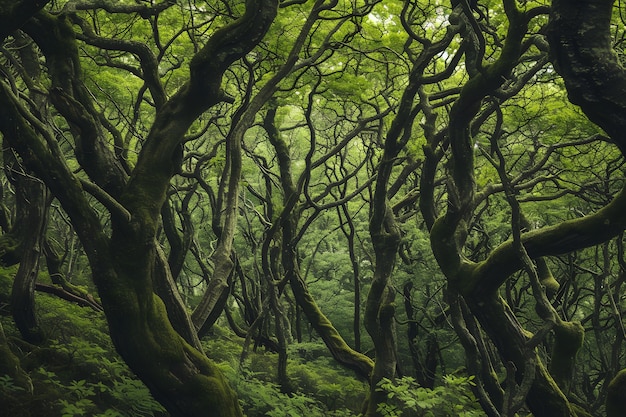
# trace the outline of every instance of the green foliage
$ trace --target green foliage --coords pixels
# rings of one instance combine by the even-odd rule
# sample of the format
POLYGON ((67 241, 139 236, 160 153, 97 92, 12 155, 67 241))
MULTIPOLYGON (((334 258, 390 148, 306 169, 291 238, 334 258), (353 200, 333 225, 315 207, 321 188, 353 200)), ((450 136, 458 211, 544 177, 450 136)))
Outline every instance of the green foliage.
MULTIPOLYGON (((37 294, 38 311, 51 339, 42 347, 30 347, 31 351, 25 351, 20 359, 33 384, 33 394, 28 393, 7 375, 0 375, 0 398, 4 407, 12 417, 40 416, 44 410, 46 416, 146 417, 166 415, 162 406, 154 400, 146 386, 134 376, 113 348, 102 314, 86 308, 82 308, 46 294, 37 294)), ((7 335, 17 334, 12 321, 1 317, 7 335)))
POLYGON ((323 417, 327 416, 344 417, 357 416, 353 412, 347 409, 339 409, 329 410, 324 404, 308 394, 297 392, 288 394, 283 393, 277 384, 265 381, 253 373, 244 369, 237 372, 231 368, 222 366, 222 368, 230 379, 233 387, 237 392, 243 409, 248 417, 299 417, 303 416, 314 417, 323 417))
POLYGON ((0 375, 0 392, 7 394, 24 391, 26 390, 23 387, 16 385, 14 380, 11 376, 7 375, 0 375))
POLYGON ((94 403, 89 399, 83 398, 74 402, 61 399, 60 402, 62 406, 62 417, 70 417, 91 415, 94 407, 94 403))
POLYGON ((485 415, 471 391, 473 377, 464 377, 448 375, 443 378, 443 384, 431 389, 420 387, 412 377, 404 377, 392 381, 386 378, 380 381, 377 389, 387 393, 388 402, 379 404, 378 410, 383 416, 390 417, 409 416, 426 417, 480 417, 485 415))
POLYGON ((329 409, 344 407, 354 410, 358 410, 366 394, 366 384, 356 379, 354 375, 338 367, 332 358, 331 359, 325 351, 325 355, 312 360, 301 359, 303 360, 293 359, 288 368, 288 372, 291 382, 307 395, 316 398, 329 409))
POLYGON ((219 326, 214 326, 211 340, 203 340, 203 344, 208 356, 217 362, 237 394, 242 406, 248 417, 263 416, 275 417, 290 416, 325 416, 348 417, 357 415, 368 390, 365 383, 356 379, 354 374, 340 367, 330 356, 324 344, 319 342, 295 343, 289 346, 287 372, 293 393, 284 393, 276 379, 277 371, 277 354, 268 352, 254 351, 249 352, 244 366, 240 366, 237 360, 241 353, 241 341, 233 340, 227 332, 219 326))
POLYGON ((14 276, 17 272, 19 265, 15 265, 8 267, 0 266, 0 307, 6 304, 8 305, 9 303, 12 285, 14 276))

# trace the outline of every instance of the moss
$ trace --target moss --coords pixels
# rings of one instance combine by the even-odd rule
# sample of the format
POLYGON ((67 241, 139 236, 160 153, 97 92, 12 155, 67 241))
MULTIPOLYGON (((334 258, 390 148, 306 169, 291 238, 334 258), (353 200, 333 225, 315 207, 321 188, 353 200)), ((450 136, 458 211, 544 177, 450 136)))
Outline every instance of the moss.
POLYGON ((22 368, 19 359, 10 349, 1 324, 0 325, 0 375, 9 375, 13 380, 15 385, 29 392, 33 391, 32 381, 22 368))
POLYGON ((190 388, 188 397, 192 399, 201 399, 195 402, 191 409, 198 415, 205 415, 207 410, 222 410, 221 415, 226 416, 239 417, 243 415, 235 395, 228 383, 219 370, 215 367, 213 376, 209 376, 200 374, 196 375, 189 386, 190 388))
POLYGON ((556 339, 554 344, 558 346, 558 351, 555 347, 555 353, 562 355, 574 355, 582 346, 584 338, 584 327, 578 322, 560 322, 554 329, 556 339))
POLYGON ((0 262, 2 265, 9 266, 19 263, 21 256, 22 249, 21 246, 21 242, 10 234, 6 233, 0 237, 0 262))
POLYGON ((554 331, 555 340, 552 352, 550 366, 550 372, 560 388, 567 391, 572 380, 576 354, 582 346, 584 338, 584 329, 580 323, 576 322, 560 322, 555 326, 554 331))
POLYGON ((606 401, 606 417, 623 417, 626 406, 626 368, 620 371, 608 385, 606 401))
POLYGON ((540 282, 544 286, 547 297, 550 299, 557 293, 560 287, 560 285, 558 281, 550 274, 549 276, 545 277, 542 278, 540 282))
POLYGON ((555 279, 547 265, 547 264, 544 258, 538 258, 536 262, 537 264, 537 271, 541 284, 544 286, 547 297, 550 299, 557 293, 560 287, 559 282, 555 279))
POLYGON ((116 312, 117 321, 111 324, 111 334, 115 336, 118 349, 131 368, 148 386, 155 399, 163 404, 173 416, 195 416, 206 415, 207 410, 213 410, 221 416, 230 417, 238 417, 242 415, 235 395, 217 367, 204 355, 192 347, 175 331, 167 317, 167 312, 163 301, 153 293, 141 294, 134 292, 132 297, 124 296, 123 300, 129 300, 131 305, 126 305, 121 308, 127 314, 125 320, 120 320, 120 311, 116 312))
POLYGON ((442 271, 449 280, 454 280, 458 277, 458 273, 462 262, 456 242, 454 238, 455 225, 444 216, 437 219, 431 229, 430 236, 431 245, 433 252, 442 271))
POLYGON ((548 372, 541 361, 538 359, 535 380, 527 398, 527 403, 533 415, 539 416, 562 417, 570 417, 575 416, 572 405, 557 385, 555 381, 548 372))
POLYGON ((18 265, 15 265, 10 267, 4 267, 0 266, 0 303, 5 304, 9 304, 11 296, 13 282, 15 274, 17 273, 18 265))

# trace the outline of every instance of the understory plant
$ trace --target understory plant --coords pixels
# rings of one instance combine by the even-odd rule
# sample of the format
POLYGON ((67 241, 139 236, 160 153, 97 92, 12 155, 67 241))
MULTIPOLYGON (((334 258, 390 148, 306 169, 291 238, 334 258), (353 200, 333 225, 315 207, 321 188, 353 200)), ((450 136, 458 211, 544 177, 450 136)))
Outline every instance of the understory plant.
POLYGON ((445 375, 441 384, 432 389, 419 386, 413 377, 404 377, 393 380, 384 378, 379 382, 377 390, 387 392, 387 401, 378 405, 378 412, 385 417, 479 417, 485 416, 471 390, 473 382, 473 376, 467 376, 445 375))

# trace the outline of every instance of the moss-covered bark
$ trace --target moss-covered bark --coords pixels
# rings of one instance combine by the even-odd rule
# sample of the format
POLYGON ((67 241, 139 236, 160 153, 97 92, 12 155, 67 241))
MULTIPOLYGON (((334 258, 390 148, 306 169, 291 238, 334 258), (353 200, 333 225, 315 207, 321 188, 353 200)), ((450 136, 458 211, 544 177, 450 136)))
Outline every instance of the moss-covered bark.
MULTIPOLYGON (((611 21, 613 17, 615 4, 615 0, 574 0, 570 1, 554 0, 551 7, 549 37, 550 49, 555 68, 564 79, 570 101, 580 106, 589 119, 597 124, 607 133, 623 154, 626 154, 626 144, 623 133, 626 126, 626 72, 613 49, 614 45, 611 21)), ((626 206, 626 190, 623 189, 608 206, 586 220, 582 219, 579 225, 568 225, 573 239, 580 239, 576 234, 580 231, 586 239, 595 238, 594 243, 599 243, 622 232, 626 227, 626 217, 623 213, 626 206)), ((626 408, 625 393, 626 371, 621 371, 610 384, 607 391, 606 410, 609 417, 621 416, 626 408)), ((568 368, 568 363, 561 364, 557 363, 558 367, 568 368)), ((575 344, 581 340, 576 338, 570 343, 575 344)), ((571 338, 566 330, 565 339, 571 338)))
MULTIPOLYGON (((395 290, 392 286, 391 278, 400 241, 399 230, 390 229, 387 233, 378 231, 371 233, 375 251, 375 268, 371 286, 367 297, 364 318, 364 325, 374 344, 375 350, 375 362, 370 381, 370 389, 367 408, 365 415, 369 417, 380 416, 378 405, 387 401, 387 392, 378 389, 378 383, 384 378, 392 379, 396 376, 397 354, 395 319, 395 290)), ((395 222, 388 218, 386 223, 377 226, 388 227, 395 222)), ((391 217, 391 211, 388 207, 388 213, 391 217)))
POLYGON ((0 42, 6 38, 10 34, 14 31, 22 27, 22 25, 46 5, 51 0, 21 0, 17 1, 13 0, 0 0, 0 42))
MULTIPOLYGON (((0 375, 7 375, 13 379, 14 385, 32 393, 33 389, 32 381, 30 379, 27 373, 22 368, 19 359, 11 350, 7 340, 1 322, 0 325, 0 375)), ((2 399, 2 394, 0 391, 0 399, 2 399)))
MULTIPOLYGON (((623 214, 626 209, 626 189, 622 189, 608 205, 594 213, 587 216, 563 222, 552 226, 534 230, 522 235, 521 240, 529 256, 534 259, 541 256, 562 254, 601 243, 618 235, 626 226, 626 218, 623 214)), ((477 291, 490 292, 497 288, 514 272, 520 269, 522 265, 521 261, 517 255, 512 241, 507 241, 492 251, 488 258, 477 266, 471 278, 466 280, 464 285, 473 287, 477 291)))
POLYGON ((576 322, 558 322, 554 328, 554 343, 551 356, 551 361, 549 365, 549 370, 555 381, 564 392, 568 392, 572 381, 576 354, 582 346, 584 338, 584 329, 580 323, 576 322))
POLYGON ((570 101, 580 106, 589 119, 600 126, 607 133, 622 152, 626 154, 626 141, 623 134, 626 124, 626 72, 613 49, 614 45, 611 20, 614 12, 615 0, 553 0, 551 9, 549 39, 551 55, 556 69, 564 79, 570 101))
POLYGON ((606 407, 606 417, 622 417, 626 408, 626 369, 619 372, 610 382, 607 390, 606 407))
POLYGON ((165 406, 172 416, 205 416, 211 413, 221 416, 242 416, 236 398, 224 377, 214 364, 202 353, 189 344, 170 324, 165 306, 159 297, 154 294, 146 281, 152 274, 151 267, 156 251, 148 245, 137 251, 136 242, 129 243, 128 235, 117 235, 113 236, 111 252, 117 274, 100 292, 103 302, 112 337, 119 352, 130 367, 146 384, 155 398, 165 406))
POLYGON ((53 79, 52 100, 77 136, 78 159, 83 163, 94 162, 91 166, 85 167, 93 181, 107 193, 104 197, 110 202, 112 236, 107 236, 96 211, 90 204, 82 184, 67 166, 53 138, 41 139, 47 133, 35 123, 28 110, 4 83, 0 83, 0 130, 28 165, 48 186, 69 216, 86 252, 107 319, 115 347, 131 368, 149 387, 154 397, 166 407, 172 416, 202 416, 239 417, 241 413, 236 397, 219 371, 204 354, 192 347, 172 326, 163 302, 155 293, 155 267, 166 267, 155 245, 156 232, 170 179, 176 168, 172 157, 190 124, 209 107, 223 99, 221 82, 224 71, 235 61, 246 55, 262 38, 276 15, 278 4, 273 0, 248 0, 244 16, 229 26, 217 31, 192 61, 190 81, 160 109, 128 183, 113 154, 105 150, 91 99, 81 87, 80 72, 74 72, 79 66, 72 51, 76 50, 72 29, 64 16, 53 17, 43 14, 31 22, 28 29, 46 56, 48 68, 53 79))
POLYGON ((44 331, 39 325, 35 310, 35 285, 39 270, 39 266, 48 214, 48 194, 45 185, 40 181, 24 174, 16 179, 17 204, 19 212, 18 218, 22 250, 19 267, 13 283, 11 298, 11 308, 14 320, 22 336, 27 342, 35 344, 40 343, 44 340, 44 331))
POLYGON ((489 297, 483 296, 476 298, 466 295, 466 299, 472 311, 498 350, 504 362, 513 362, 517 371, 515 376, 518 384, 521 384, 525 377, 532 378, 532 384, 526 397, 526 403, 535 417, 575 417, 576 415, 567 399, 536 353, 531 352, 535 359, 534 375, 530 376, 524 374, 528 355, 528 349, 534 350, 534 346, 529 346, 528 343, 533 335, 523 329, 513 313, 504 300, 495 293, 489 297))

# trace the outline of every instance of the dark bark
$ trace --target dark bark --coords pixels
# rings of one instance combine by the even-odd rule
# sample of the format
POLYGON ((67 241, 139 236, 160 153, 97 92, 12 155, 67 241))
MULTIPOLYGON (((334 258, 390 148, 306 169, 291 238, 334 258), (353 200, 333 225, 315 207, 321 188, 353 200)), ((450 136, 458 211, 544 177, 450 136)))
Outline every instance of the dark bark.
POLYGON ((626 407, 626 369, 619 372, 611 381, 607 390, 606 409, 606 417, 618 417, 622 416, 626 407))
POLYGON ((564 79, 570 101, 580 106, 589 119, 598 125, 607 133, 622 152, 626 154, 626 141, 623 134, 626 124, 626 72, 620 63, 614 50, 611 29, 611 21, 614 10, 614 0, 554 0, 551 7, 549 36, 550 50, 555 68, 564 79))
POLYGON ((411 114, 412 101, 416 92, 415 80, 413 80, 413 87, 406 90, 402 98, 405 105, 400 108, 385 141, 383 157, 379 166, 374 195, 371 205, 371 215, 369 228, 375 255, 375 267, 371 286, 367 296, 364 318, 365 327, 373 341, 376 354, 370 385, 370 393, 366 416, 379 416, 378 405, 386 400, 387 393, 378 389, 377 385, 383 378, 394 379, 397 365, 395 323, 395 307, 393 303, 395 296, 392 279, 392 274, 400 242, 400 231, 387 198, 389 181, 395 160, 410 132, 414 118, 411 114))
POLYGON ((438 359, 439 345, 434 334, 430 333, 425 337, 426 341, 426 354, 421 353, 418 343, 420 338, 420 328, 421 324, 416 320, 413 304, 412 293, 413 283, 407 282, 403 287, 404 305, 407 318, 407 336, 409 351, 411 354, 411 358, 416 376, 416 380, 420 386, 427 388, 434 388, 436 373, 439 362, 438 359))
POLYGON ((355 249, 355 230, 354 223, 348 210, 347 204, 344 204, 337 210, 341 219, 341 212, 345 220, 342 223, 341 228, 348 242, 348 248, 352 271, 354 290, 354 314, 353 321, 354 347, 356 351, 361 351, 361 289, 360 268, 355 249))
POLYGON ((37 16, 29 21, 24 30, 37 44, 46 58, 46 63, 52 83, 49 93, 49 99, 62 116, 67 120, 75 143, 74 151, 77 159, 92 181, 105 192, 117 199, 127 180, 125 169, 109 147, 99 120, 99 116, 90 93, 83 82, 77 44, 72 26, 68 19, 63 15, 55 17, 41 11, 37 16))
POLYGON ((22 252, 19 267, 13 283, 11 298, 11 308, 14 320, 24 340, 33 344, 40 344, 45 338, 43 329, 39 326, 35 310, 35 285, 39 271, 39 263, 45 232, 48 213, 48 198, 46 186, 37 179, 30 176, 25 176, 18 179, 16 189, 18 203, 17 206, 20 211, 18 220, 22 225, 21 238, 22 252))
POLYGON ((11 0, 0 0, 0 43, 9 35, 16 30, 20 29, 24 24, 28 20, 44 7, 51 0, 23 0, 19 1, 11 0))
POLYGON ((559 322, 554 329, 554 343, 552 348, 551 359, 549 366, 549 370, 555 381, 564 393, 569 393, 574 374, 575 357, 582 346, 584 338, 584 329, 580 323, 576 322, 559 322))
POLYGON ((168 256, 168 264, 174 281, 178 280, 179 275, 182 270, 185 260, 193 241, 194 230, 188 209, 188 203, 194 192, 190 192, 184 197, 182 206, 179 211, 181 218, 181 232, 179 232, 177 226, 175 218, 175 212, 171 201, 166 201, 162 209, 162 215, 163 229, 170 248, 168 256))
MULTIPOLYGON (((44 332, 39 326, 35 310, 34 288, 39 270, 39 257, 45 235, 45 230, 48 213, 48 194, 45 185, 23 166, 15 155, 15 150, 8 146, 3 154, 5 171, 15 190, 15 219, 8 232, 0 236, 0 259, 3 265, 7 266, 20 263, 13 281, 11 296, 11 310, 15 323, 23 338, 30 343, 39 345, 44 339, 44 332)), ((8 139, 2 143, 9 144, 8 139)))

